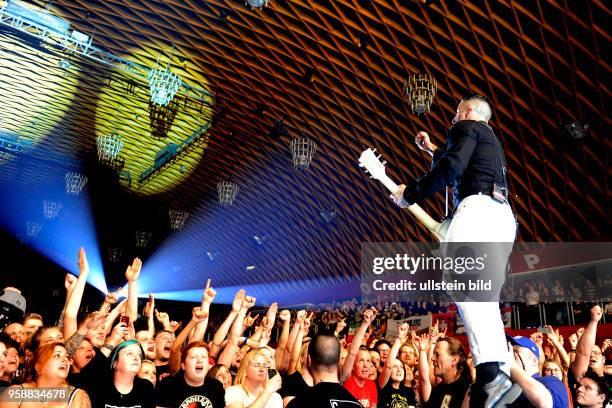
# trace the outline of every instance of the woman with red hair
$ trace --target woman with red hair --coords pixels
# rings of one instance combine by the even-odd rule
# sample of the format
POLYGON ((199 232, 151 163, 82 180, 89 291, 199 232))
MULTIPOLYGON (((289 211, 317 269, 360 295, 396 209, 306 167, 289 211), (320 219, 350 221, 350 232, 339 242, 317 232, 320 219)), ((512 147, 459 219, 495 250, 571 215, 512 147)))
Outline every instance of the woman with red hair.
POLYGON ((33 380, 26 383, 9 387, 1 398, 0 407, 38 408, 44 406, 59 408, 90 408, 91 404, 87 392, 69 385, 66 380, 70 369, 70 364, 65 346, 61 343, 54 342, 39 347, 36 352, 33 363, 34 370, 33 380))

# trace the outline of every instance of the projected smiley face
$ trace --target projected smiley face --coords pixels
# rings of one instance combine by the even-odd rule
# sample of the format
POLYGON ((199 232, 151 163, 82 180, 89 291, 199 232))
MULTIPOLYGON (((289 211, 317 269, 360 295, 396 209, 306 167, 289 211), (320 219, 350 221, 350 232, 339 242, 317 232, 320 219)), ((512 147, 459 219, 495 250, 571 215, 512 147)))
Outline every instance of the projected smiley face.
MULTIPOLYGON (((122 145, 121 150, 114 161, 110 160, 115 168, 119 169, 119 181, 125 187, 142 195, 151 195, 168 191, 186 180, 198 164, 208 143, 207 133, 198 131, 207 127, 212 117, 213 97, 208 97, 198 100, 203 94, 195 92, 187 92, 183 86, 165 107, 151 102, 149 84, 142 78, 130 78, 127 74, 115 73, 100 91, 95 116, 95 133, 97 138, 109 136, 120 138, 122 145)), ((178 62, 170 66, 172 73, 180 76, 183 81, 198 88, 207 89, 207 81, 197 70, 186 68, 178 62)), ((156 60, 148 60, 139 63, 154 69, 156 60)), ((167 66, 167 59, 163 59, 162 69, 167 66)))

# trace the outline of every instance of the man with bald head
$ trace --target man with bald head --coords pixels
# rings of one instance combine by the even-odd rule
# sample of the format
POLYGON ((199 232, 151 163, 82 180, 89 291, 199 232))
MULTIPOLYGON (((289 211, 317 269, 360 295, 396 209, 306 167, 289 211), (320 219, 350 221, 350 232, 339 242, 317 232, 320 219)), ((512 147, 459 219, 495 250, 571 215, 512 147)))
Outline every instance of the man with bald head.
POLYGON ((348 408, 361 408, 361 404, 339 383, 338 372, 338 367, 341 347, 337 338, 332 335, 316 334, 310 343, 308 348, 307 367, 312 375, 314 386, 311 391, 304 395, 299 396, 293 399, 288 399, 287 408, 311 407, 348 408))
MULTIPOLYGON (((492 110, 487 98, 475 95, 461 99, 443 147, 437 147, 426 132, 418 132, 415 141, 418 147, 432 156, 432 164, 429 172, 408 185, 401 185, 391 198, 401 208, 420 202, 449 186, 453 188, 455 208, 444 239, 445 255, 453 256, 453 243, 495 243, 486 245, 488 256, 483 272, 492 282, 493 290, 489 293, 471 291, 453 299, 457 305, 466 330, 471 351, 476 369, 476 384, 472 387, 470 407, 489 407, 513 397, 507 394, 521 392, 516 387, 512 388, 504 329, 498 304, 500 291, 505 278, 506 263, 516 235, 516 221, 508 200, 505 157, 501 144, 488 123, 491 118, 492 110), (477 296, 488 296, 485 300, 477 296)), ((446 277, 456 273, 452 271, 446 277)))

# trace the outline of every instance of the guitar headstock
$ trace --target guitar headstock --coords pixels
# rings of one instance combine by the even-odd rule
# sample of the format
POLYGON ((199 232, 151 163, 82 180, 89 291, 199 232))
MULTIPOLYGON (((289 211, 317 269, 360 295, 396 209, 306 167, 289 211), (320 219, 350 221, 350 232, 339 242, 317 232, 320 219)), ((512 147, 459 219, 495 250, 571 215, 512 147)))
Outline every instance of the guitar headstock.
POLYGON ((386 176, 385 169, 386 161, 380 161, 381 155, 375 156, 376 149, 369 148, 363 151, 359 159, 359 166, 365 169, 366 172, 370 174, 372 178, 379 180, 386 176))

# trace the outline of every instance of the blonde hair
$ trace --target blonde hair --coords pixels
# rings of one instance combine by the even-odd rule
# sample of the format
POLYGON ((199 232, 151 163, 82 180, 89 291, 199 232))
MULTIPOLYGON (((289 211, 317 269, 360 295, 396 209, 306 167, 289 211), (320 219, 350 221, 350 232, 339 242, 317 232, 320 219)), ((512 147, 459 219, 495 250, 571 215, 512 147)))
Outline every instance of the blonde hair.
MULTIPOLYGON (((255 358, 261 356, 265 359, 267 359, 267 355, 263 351, 262 349, 252 349, 245 355, 241 361, 240 366, 237 373, 234 381, 234 385, 241 385, 248 395, 248 391, 245 386, 246 384, 246 376, 248 367, 255 358)), ((268 378, 267 374, 263 385, 265 388, 268 378)))

